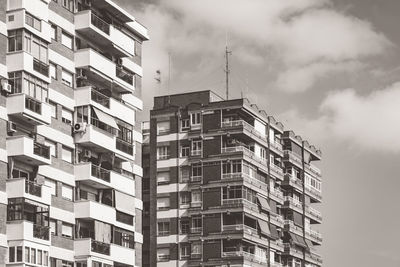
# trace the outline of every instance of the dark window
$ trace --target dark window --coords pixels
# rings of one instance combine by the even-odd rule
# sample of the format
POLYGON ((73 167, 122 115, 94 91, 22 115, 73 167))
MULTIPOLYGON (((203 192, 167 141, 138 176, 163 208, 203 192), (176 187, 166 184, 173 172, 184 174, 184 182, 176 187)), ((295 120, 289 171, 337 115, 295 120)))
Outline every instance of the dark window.
POLYGON ((123 223, 131 225, 133 225, 133 216, 117 211, 116 212, 116 220, 123 223))
POLYGON ((15 247, 9 247, 9 262, 15 262, 15 247))

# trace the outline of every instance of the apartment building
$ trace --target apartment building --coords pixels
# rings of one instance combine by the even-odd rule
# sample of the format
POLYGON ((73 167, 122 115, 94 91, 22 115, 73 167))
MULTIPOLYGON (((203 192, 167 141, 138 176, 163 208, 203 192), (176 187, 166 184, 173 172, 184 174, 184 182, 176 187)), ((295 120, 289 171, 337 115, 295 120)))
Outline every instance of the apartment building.
POLYGON ((148 39, 147 29, 129 13, 110 0, 0 0, 0 67, 1 85, 0 108, 0 266, 103 267, 120 267, 141 266, 143 236, 142 232, 141 167, 141 125, 137 123, 136 115, 142 108, 141 94, 142 62, 141 44, 148 39))
POLYGON ((223 267, 262 266, 313 267, 322 266, 322 260, 318 252, 322 239, 317 227, 323 221, 318 206, 321 201, 321 173, 317 165, 321 158, 321 152, 292 131, 286 131, 281 123, 246 99, 225 100, 209 90, 190 93, 155 97, 149 123, 144 124, 143 153, 143 183, 144 221, 150 227, 144 227, 143 266, 214 266, 223 267))

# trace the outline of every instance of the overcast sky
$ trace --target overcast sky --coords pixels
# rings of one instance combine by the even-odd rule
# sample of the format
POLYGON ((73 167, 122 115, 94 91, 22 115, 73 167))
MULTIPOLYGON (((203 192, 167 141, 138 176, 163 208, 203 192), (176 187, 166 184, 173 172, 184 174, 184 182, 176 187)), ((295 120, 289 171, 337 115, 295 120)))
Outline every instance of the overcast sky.
POLYGON ((148 1, 119 0, 122 6, 130 10, 138 20, 148 27, 152 40, 144 44, 143 64, 144 70, 143 99, 147 110, 152 107, 153 95, 211 89, 224 96, 224 52, 227 32, 229 46, 233 52, 231 58, 231 95, 238 98, 242 94, 279 119, 284 125, 322 149, 324 158, 320 165, 323 171, 324 219, 322 230, 324 241, 323 247, 324 267, 378 267, 400 267, 400 215, 398 206, 400 202, 399 186, 400 122, 400 38, 399 25, 400 1, 396 0, 175 0, 148 1), (162 84, 158 85, 153 77, 159 68, 162 74, 162 84), (171 55, 171 82, 168 90, 168 54, 171 55))

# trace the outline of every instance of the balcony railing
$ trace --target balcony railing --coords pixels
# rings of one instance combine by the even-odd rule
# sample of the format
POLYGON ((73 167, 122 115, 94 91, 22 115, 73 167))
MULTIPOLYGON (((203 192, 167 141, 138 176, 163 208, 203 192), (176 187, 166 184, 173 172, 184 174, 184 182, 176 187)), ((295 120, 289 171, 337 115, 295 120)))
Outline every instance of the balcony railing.
POLYGON ((110 34, 110 25, 99 17, 92 12, 91 13, 91 23, 99 29, 108 35, 110 34))
POLYGON ((271 214, 270 219, 270 220, 275 222, 276 223, 281 225, 284 224, 284 220, 282 215, 276 214, 271 214))
POLYGON ((40 101, 33 98, 27 95, 25 95, 25 108, 26 108, 38 114, 41 114, 41 103, 40 101))
POLYGON ((36 142, 35 140, 34 143, 33 154, 34 154, 41 157, 48 159, 50 159, 50 147, 36 142))
POLYGON ((109 244, 94 240, 91 240, 91 251, 94 252, 106 255, 110 255, 110 244, 109 244))
POLYGON ((222 227, 223 231, 245 231, 250 234, 252 235, 254 234, 258 234, 257 229, 255 229, 251 227, 244 224, 235 224, 233 225, 223 225, 222 227))
POLYGON ((201 182, 202 180, 202 176, 191 176, 190 179, 191 182, 201 182))
POLYGON ((33 225, 33 237, 38 238, 44 240, 49 240, 49 233, 50 227, 34 224, 33 225))
POLYGON ((301 209, 302 208, 302 204, 299 200, 292 198, 294 197, 287 196, 284 198, 286 199, 284 200, 289 202, 289 204, 301 209))
POLYGON ((309 206, 306 206, 306 210, 305 208, 306 213, 307 213, 313 216, 318 218, 318 219, 322 220, 322 213, 319 211, 309 206))
POLYGON ((243 146, 234 146, 232 147, 222 147, 221 149, 221 153, 229 153, 242 152, 247 156, 261 163, 262 164, 267 164, 267 160, 256 155, 254 152, 247 148, 243 146))
POLYGON ((223 199, 222 201, 222 205, 225 206, 240 206, 244 205, 255 208, 256 206, 257 208, 257 204, 254 203, 247 200, 248 199, 240 198, 236 198, 234 199, 223 199))
POLYGON ((306 229, 306 235, 307 235, 316 240, 320 242, 322 242, 322 234, 320 232, 310 229, 306 229))
POLYGON ((105 182, 110 182, 110 171, 94 164, 92 164, 91 167, 92 176, 93 176, 102 180, 107 181, 105 182))
POLYGON ((291 182, 295 184, 300 187, 302 187, 303 183, 302 180, 296 177, 295 177, 290 173, 285 173, 285 180, 286 178, 288 182, 291 182))
POLYGON ((34 59, 33 62, 33 69, 38 72, 45 76, 49 77, 49 65, 46 64, 36 59, 34 59))
POLYGON ((191 156, 201 156, 202 150, 191 150, 191 156))
POLYGON ((191 229, 191 233, 194 234, 201 233, 202 231, 202 227, 192 227, 191 229))
POLYGON ((122 69, 121 67, 117 66, 116 69, 116 75, 117 77, 131 85, 133 85, 134 75, 122 69))
POLYGON ((313 174, 318 177, 321 177, 322 173, 321 175, 321 170, 319 168, 312 164, 306 164, 305 167, 305 169, 309 171, 313 174))
POLYGON ((116 129, 105 123, 95 118, 91 118, 91 124, 96 127, 113 135, 117 134, 116 133, 116 129))
POLYGON ((241 179, 243 175, 243 173, 241 172, 237 172, 239 173, 223 173, 222 175, 222 179, 241 179))
POLYGON ((116 138, 116 148, 121 151, 127 154, 132 155, 134 154, 133 148, 133 144, 130 143, 123 140, 119 138, 116 138))
POLYGON ((298 230, 296 231, 302 232, 302 228, 294 224, 295 223, 291 220, 284 220, 285 227, 287 224, 287 228, 288 227, 293 230, 298 230))
POLYGON ((272 189, 271 187, 270 191, 270 195, 272 195, 279 199, 284 200, 283 192, 277 189, 272 189))
POLYGON ((222 252, 222 257, 243 257, 251 261, 255 261, 261 263, 265 263, 267 262, 267 258, 266 257, 262 257, 258 255, 253 254, 245 251, 228 251, 226 252, 222 252))
POLYGON ((281 143, 276 139, 272 142, 270 142, 270 146, 274 148, 282 153, 283 153, 283 147, 281 143))
POLYGON ((109 108, 110 106, 110 97, 107 96, 101 93, 94 89, 92 89, 91 92, 91 99, 95 102, 105 107, 109 108))
POLYGON ((274 172, 279 175, 283 175, 283 170, 280 166, 273 164, 275 163, 270 163, 270 168, 272 172, 274 172))
POLYGON ((29 181, 25 181, 25 193, 26 193, 39 197, 41 197, 42 193, 42 186, 36 183, 29 181))
POLYGON ((320 200, 322 199, 322 193, 316 189, 308 185, 305 186, 305 191, 312 195, 316 198, 320 200))
POLYGON ((302 161, 301 156, 289 150, 285 150, 284 153, 285 156, 301 165, 302 165, 302 161))
POLYGON ((254 128, 254 126, 243 120, 233 120, 231 121, 224 121, 221 123, 221 127, 224 128, 228 128, 242 126, 250 132, 255 135, 262 139, 266 139, 266 135, 258 131, 254 128))

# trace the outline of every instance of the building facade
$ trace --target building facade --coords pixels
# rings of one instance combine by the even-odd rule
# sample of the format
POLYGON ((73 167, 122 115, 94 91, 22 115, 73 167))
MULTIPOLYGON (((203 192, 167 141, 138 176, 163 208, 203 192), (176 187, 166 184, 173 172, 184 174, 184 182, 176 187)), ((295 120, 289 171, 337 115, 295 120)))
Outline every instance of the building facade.
POLYGON ((141 266, 143 237, 142 233, 141 166, 141 125, 137 123, 136 114, 142 110, 141 92, 142 66, 141 46, 148 39, 147 29, 135 20, 133 16, 110 0, 0 0, 0 67, 1 85, 0 108, 0 266, 104 267, 111 266, 120 267, 141 266))
POLYGON ((321 202, 321 173, 315 163, 321 159, 321 152, 291 131, 285 131, 284 126, 255 105, 250 104, 246 99, 224 100, 209 90, 183 94, 155 97, 149 123, 144 126, 143 176, 144 222, 150 226, 144 228, 143 266, 212 266, 216 267, 269 266, 311 267, 322 266, 322 260, 318 252, 322 239, 317 226, 323 221, 317 204, 321 202))

